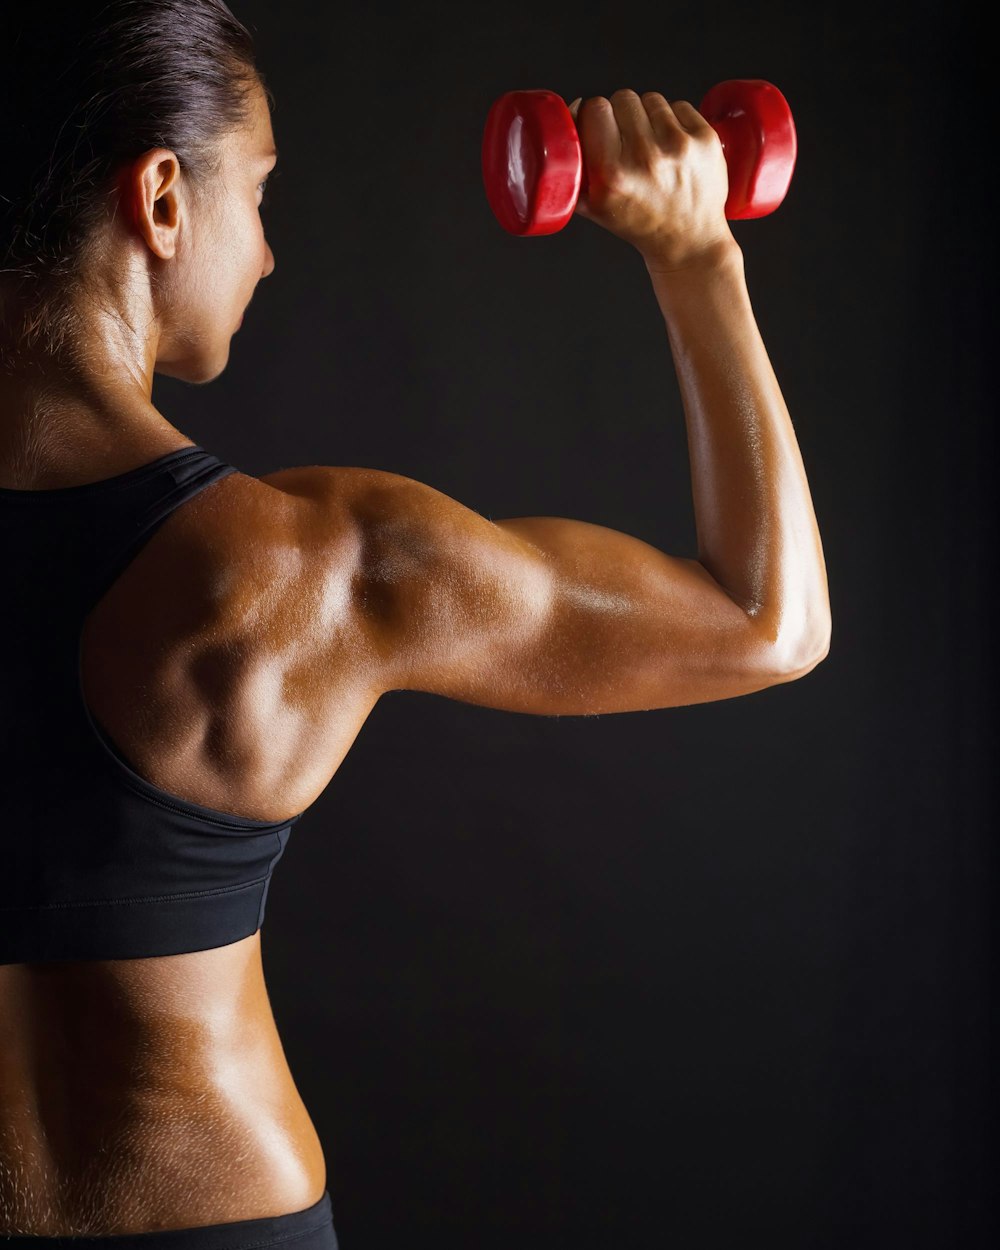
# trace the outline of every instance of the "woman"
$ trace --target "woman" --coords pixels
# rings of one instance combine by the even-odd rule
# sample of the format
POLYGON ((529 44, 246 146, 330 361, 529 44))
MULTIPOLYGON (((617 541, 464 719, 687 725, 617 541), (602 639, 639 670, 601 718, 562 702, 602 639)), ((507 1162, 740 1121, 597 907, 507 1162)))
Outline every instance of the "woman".
POLYGON ((284 1058, 262 978, 260 934, 269 879, 294 823, 324 790, 381 694, 405 688, 537 715, 579 715, 677 706, 743 695, 808 673, 828 652, 830 615, 821 544, 795 436, 750 309, 740 253, 723 215, 728 179, 719 139, 691 105, 624 90, 574 104, 590 186, 577 211, 640 250, 666 322, 687 418, 700 560, 674 558, 624 533, 561 518, 486 519, 421 482, 378 470, 310 466, 250 478, 190 441, 150 401, 155 372, 200 384, 218 376, 255 286, 275 269, 258 210, 275 153, 267 87, 255 66, 250 35, 220 0, 119 0, 47 23, 43 16, 17 18, 0 65, 23 114, 6 139, 0 191, 0 549, 8 576, 0 661, 0 769, 5 797, 0 898, 0 1234, 25 1247, 68 1234, 124 1248, 133 1233, 189 1250, 227 1250, 294 1239, 304 1247, 336 1247, 323 1151, 284 1058))

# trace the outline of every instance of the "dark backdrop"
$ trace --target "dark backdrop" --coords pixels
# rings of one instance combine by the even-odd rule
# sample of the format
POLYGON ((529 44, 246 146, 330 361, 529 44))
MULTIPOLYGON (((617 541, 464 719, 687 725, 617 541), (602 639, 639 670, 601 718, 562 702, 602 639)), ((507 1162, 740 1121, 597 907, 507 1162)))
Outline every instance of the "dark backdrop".
POLYGON ((990 130, 971 6, 664 4, 417 6, 372 12, 301 0, 232 2, 257 35, 261 64, 278 98, 273 122, 282 158, 266 217, 277 270, 259 289, 224 374, 211 388, 158 381, 157 403, 187 434, 252 474, 309 463, 373 466, 420 478, 487 516, 563 515, 618 528, 676 555, 697 555, 683 414, 664 327, 640 256, 580 217, 555 237, 515 240, 496 225, 481 189, 480 142, 488 106, 505 90, 546 86, 568 99, 630 87, 694 101, 723 77, 767 77, 786 93, 799 124, 800 160, 787 202, 770 218, 736 225, 758 320, 793 418, 823 537, 834 620, 830 657, 804 680, 730 701, 636 714, 550 718, 488 710, 410 691, 383 697, 329 788, 299 825, 271 892, 264 944, 270 992, 293 1072, 323 1140, 342 1250, 389 1246, 479 1247, 981 1247, 990 1241, 992 897, 993 620, 985 596, 997 526, 988 504, 996 447, 985 360, 992 346, 990 130))

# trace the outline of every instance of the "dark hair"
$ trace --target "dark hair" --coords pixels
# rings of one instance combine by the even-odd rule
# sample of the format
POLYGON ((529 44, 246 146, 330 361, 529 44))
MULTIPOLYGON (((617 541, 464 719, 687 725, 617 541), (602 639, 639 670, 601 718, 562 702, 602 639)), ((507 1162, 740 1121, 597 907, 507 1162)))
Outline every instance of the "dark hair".
POLYGON ((121 165, 160 145, 174 152, 196 198, 220 172, 219 138, 248 123, 254 90, 263 89, 272 108, 275 100, 256 64, 252 35, 221 0, 79 0, 53 13, 49 5, 32 0, 4 18, 5 32, 0 44, 0 77, 9 100, 0 147, 0 333, 25 345, 42 337, 53 351, 62 346, 71 330, 70 305, 105 219, 121 165))

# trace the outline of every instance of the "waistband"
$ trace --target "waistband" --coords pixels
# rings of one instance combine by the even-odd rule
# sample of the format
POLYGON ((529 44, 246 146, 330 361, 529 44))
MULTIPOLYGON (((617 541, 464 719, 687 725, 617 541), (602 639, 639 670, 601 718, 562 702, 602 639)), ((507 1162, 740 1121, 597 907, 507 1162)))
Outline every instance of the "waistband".
POLYGON ((0 1250, 41 1250, 64 1247, 79 1250, 254 1250, 274 1246, 289 1250, 339 1250, 332 1217, 330 1192, 326 1189, 320 1199, 306 1210, 282 1215, 186 1229, 174 1229, 152 1232, 103 1236, 0 1236, 0 1250))

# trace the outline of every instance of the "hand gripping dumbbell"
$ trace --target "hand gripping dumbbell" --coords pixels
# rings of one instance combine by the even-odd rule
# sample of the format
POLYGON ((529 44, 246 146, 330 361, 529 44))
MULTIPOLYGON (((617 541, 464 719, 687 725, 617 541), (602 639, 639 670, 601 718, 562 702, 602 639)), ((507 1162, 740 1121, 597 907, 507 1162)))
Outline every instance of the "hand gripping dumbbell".
MULTIPOLYGON (((546 89, 507 92, 494 102, 487 117, 482 148, 483 177, 490 206, 502 227, 514 235, 544 235, 560 231, 572 217, 585 178, 579 136, 574 119, 562 97, 546 89)), ((719 134, 728 168, 729 186, 724 215, 730 220, 756 218, 773 212, 785 197, 795 165, 797 142, 791 111, 782 93, 773 85, 761 79, 734 79, 719 83, 705 95, 698 110, 719 134)))

